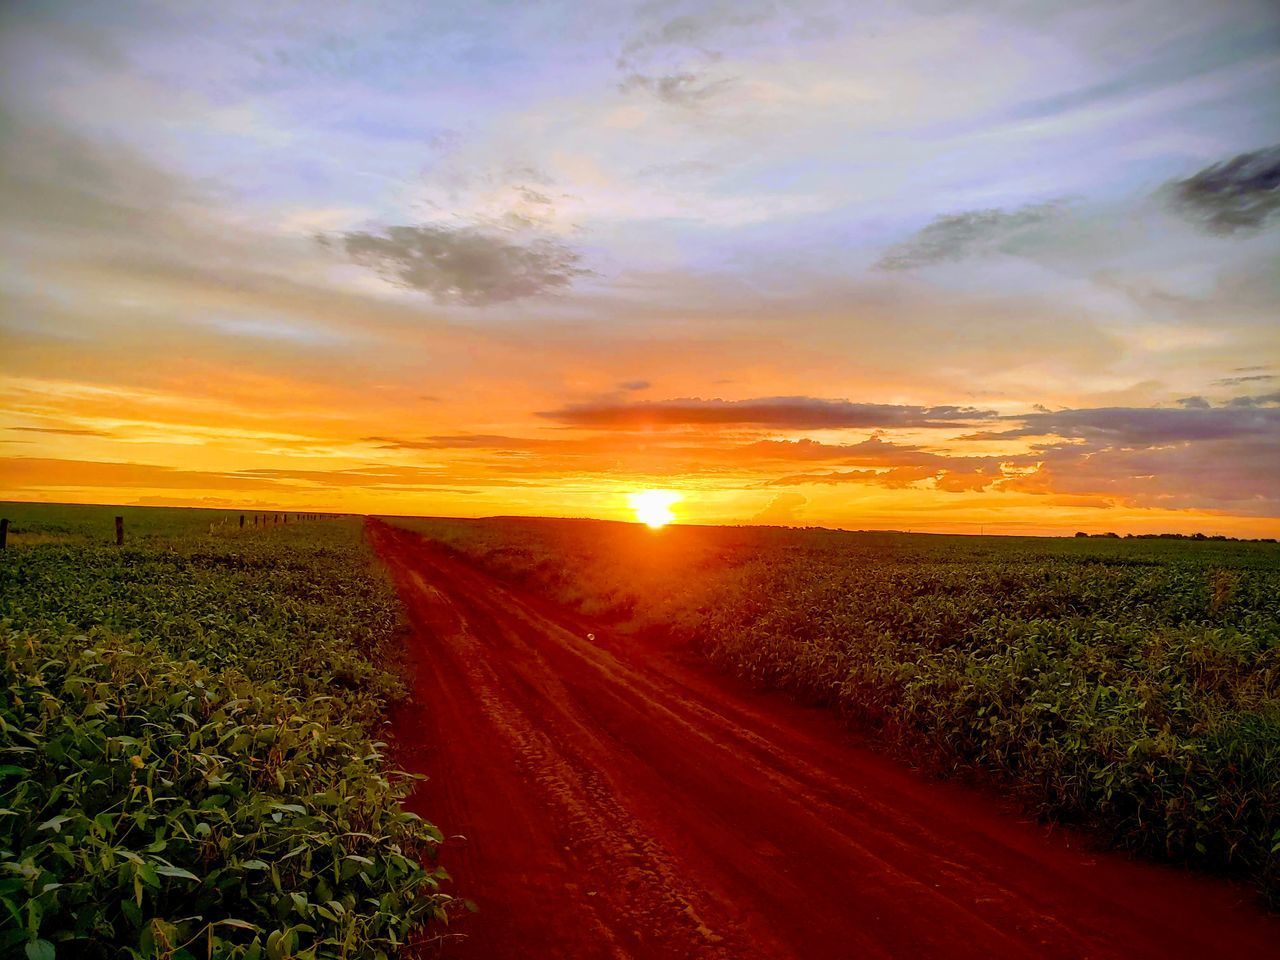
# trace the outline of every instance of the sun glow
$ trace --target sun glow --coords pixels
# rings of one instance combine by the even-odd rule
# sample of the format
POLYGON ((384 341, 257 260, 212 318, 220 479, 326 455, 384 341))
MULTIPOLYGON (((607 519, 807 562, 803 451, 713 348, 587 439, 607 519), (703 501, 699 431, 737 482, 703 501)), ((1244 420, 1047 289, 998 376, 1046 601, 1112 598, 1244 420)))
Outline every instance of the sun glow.
POLYGON ((681 495, 673 491, 665 490, 644 490, 629 495, 629 502, 636 515, 637 520, 655 529, 660 528, 674 521, 675 517, 671 507, 682 499, 681 495))

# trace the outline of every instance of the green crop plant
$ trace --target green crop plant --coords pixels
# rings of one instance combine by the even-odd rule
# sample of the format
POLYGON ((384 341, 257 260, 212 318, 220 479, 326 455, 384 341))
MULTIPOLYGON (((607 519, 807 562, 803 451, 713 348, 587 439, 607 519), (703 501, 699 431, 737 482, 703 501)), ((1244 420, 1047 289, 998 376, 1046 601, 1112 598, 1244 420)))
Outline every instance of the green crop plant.
POLYGON ((123 548, 109 540, 111 508, 50 508, 44 527, 39 506, 22 505, 19 541, 0 557, 0 855, 0 954, 29 958, 387 958, 408 942, 433 937, 456 903, 444 890, 445 874, 432 863, 441 834, 400 804, 412 782, 394 770, 378 737, 387 706, 403 694, 396 670, 397 599, 363 543, 359 519, 337 519, 255 530, 211 521, 203 511, 155 511, 135 519, 123 548))

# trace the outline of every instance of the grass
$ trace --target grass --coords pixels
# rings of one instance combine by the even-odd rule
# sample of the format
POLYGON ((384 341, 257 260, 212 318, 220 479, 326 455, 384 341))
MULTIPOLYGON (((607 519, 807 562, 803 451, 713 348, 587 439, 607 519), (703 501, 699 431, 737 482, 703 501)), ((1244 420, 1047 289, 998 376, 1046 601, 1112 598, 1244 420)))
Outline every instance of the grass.
POLYGON ((393 590, 372 561, 357 518, 335 518, 240 530, 238 512, 3 504, 0 514, 12 518, 10 548, 0 555, 0 660, 5 690, 0 711, 0 952, 23 952, 31 960, 59 957, 304 957, 384 957, 446 920, 453 900, 441 890, 444 873, 430 866, 439 831, 399 805, 409 782, 389 768, 377 738, 386 707, 403 693, 394 668, 398 607, 393 590), (113 516, 125 515, 126 543, 115 547, 113 516))
POLYGON ((1273 902, 1280 900, 1280 547, 1267 543, 1102 539, 983 538, 774 529, 672 527, 657 532, 627 524, 509 519, 488 521, 396 520, 440 541, 502 577, 515 580, 624 630, 657 632, 696 646, 717 664, 755 682, 840 711, 907 758, 946 773, 977 774, 1001 784, 1045 817, 1088 825, 1117 846, 1180 862, 1253 876, 1273 902))

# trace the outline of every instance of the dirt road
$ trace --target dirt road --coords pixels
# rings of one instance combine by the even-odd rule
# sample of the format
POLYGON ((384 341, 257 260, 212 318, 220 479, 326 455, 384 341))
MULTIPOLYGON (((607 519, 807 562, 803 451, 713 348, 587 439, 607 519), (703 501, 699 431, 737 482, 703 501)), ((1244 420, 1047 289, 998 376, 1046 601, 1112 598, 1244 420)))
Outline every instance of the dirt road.
POLYGON ((1280 923, 1261 914, 1245 888, 1088 849, 1072 835, 1025 822, 987 794, 924 778, 860 746, 829 715, 746 689, 671 651, 604 631, 552 605, 510 589, 409 532, 371 520, 370 539, 389 565, 410 614, 415 697, 393 720, 404 762, 432 777, 416 792, 412 805, 458 838, 442 854, 458 891, 481 904, 458 928, 468 939, 450 945, 445 955, 468 958, 637 958, 1105 957, 1280 956, 1280 923))

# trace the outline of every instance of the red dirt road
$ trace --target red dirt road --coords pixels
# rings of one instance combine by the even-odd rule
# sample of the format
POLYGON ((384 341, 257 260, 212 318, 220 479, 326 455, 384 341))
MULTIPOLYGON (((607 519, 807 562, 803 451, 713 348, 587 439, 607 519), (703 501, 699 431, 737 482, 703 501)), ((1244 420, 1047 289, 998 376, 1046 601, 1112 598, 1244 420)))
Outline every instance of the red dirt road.
POLYGON ((858 745, 829 715, 751 691, 653 644, 608 634, 548 603, 505 586, 411 533, 371 520, 368 534, 392 572, 409 613, 415 696, 393 721, 403 763, 432 777, 417 790, 410 805, 454 835, 441 856, 459 892, 481 906, 454 929, 467 939, 448 944, 444 956, 467 958, 634 958, 1145 957, 1280 956, 1280 923, 1256 909, 1247 888, 1089 850, 1072 835, 1020 820, 985 793, 926 779, 858 745))

